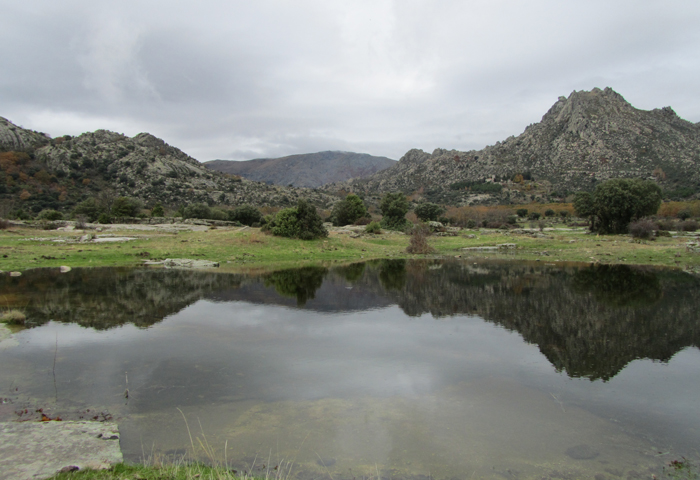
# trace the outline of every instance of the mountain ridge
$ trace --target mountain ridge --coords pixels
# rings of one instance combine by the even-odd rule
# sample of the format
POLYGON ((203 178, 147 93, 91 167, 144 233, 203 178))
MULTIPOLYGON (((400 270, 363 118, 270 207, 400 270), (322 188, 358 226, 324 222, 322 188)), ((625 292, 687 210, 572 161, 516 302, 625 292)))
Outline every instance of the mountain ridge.
POLYGON ((577 190, 589 190, 597 184, 610 178, 651 178, 668 190, 683 188, 697 192, 700 186, 700 125, 682 119, 669 107, 647 111, 634 108, 618 93, 608 87, 603 90, 596 88, 590 91, 574 91, 567 97, 561 96, 543 116, 541 121, 527 126, 522 133, 478 150, 464 151, 437 149, 430 154, 418 149, 411 149, 392 167, 367 178, 326 185, 329 191, 343 190, 379 194, 391 191, 399 191, 442 203, 468 204, 485 200, 482 195, 473 195, 469 183, 498 183, 505 187, 502 193, 489 195, 492 201, 510 202, 546 200, 555 200, 577 190), (539 184, 536 195, 523 193, 513 181, 518 175, 532 176, 539 184))
POLYGON ((216 160, 208 161, 203 164, 208 168, 230 174, 239 175, 250 180, 281 185, 290 185, 298 187, 316 188, 329 183, 343 181, 353 178, 363 178, 390 167, 397 162, 386 157, 373 156, 369 154, 339 151, 323 151, 309 154, 298 154, 275 158, 261 158, 244 161, 216 160))

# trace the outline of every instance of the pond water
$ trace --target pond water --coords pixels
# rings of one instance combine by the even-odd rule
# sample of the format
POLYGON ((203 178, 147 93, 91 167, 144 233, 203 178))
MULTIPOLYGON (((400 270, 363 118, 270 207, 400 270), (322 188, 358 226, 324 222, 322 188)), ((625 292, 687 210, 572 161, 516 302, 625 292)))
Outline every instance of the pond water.
POLYGON ((649 478, 670 461, 684 456, 697 462, 700 442, 700 280, 682 272, 622 266, 556 266, 537 263, 384 260, 333 268, 312 267, 255 275, 169 270, 126 269, 38 270, 19 277, 0 276, 0 306, 23 308, 33 326, 0 343, 0 420, 29 419, 38 407, 64 418, 112 418, 120 424, 122 449, 127 460, 174 459, 183 455, 230 465, 237 470, 297 478, 432 478, 436 479, 649 478))

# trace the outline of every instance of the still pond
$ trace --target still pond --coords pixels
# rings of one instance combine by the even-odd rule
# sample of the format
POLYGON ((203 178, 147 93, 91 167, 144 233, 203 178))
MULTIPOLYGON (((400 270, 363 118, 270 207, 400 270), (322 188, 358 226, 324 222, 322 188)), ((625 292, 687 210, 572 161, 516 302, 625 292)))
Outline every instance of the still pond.
POLYGON ((557 266, 538 263, 384 260, 332 268, 313 267, 256 275, 152 269, 76 269, 64 274, 55 269, 29 271, 20 277, 0 276, 0 308, 22 308, 32 325, 0 343, 0 421, 37 419, 37 409, 67 419, 112 419, 118 423, 125 460, 134 462, 186 458, 225 463, 242 472, 284 472, 283 478, 372 478, 449 479, 650 478, 671 461, 685 457, 697 463, 700 440, 700 279, 678 271, 622 266, 557 266))

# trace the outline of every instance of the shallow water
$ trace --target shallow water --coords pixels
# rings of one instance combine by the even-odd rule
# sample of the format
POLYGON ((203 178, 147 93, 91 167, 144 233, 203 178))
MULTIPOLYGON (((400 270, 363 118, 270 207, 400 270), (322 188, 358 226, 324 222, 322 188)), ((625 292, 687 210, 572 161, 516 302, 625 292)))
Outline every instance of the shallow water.
POLYGON ((383 476, 401 478, 649 478, 667 462, 684 456, 697 460, 700 435, 700 414, 696 405, 700 392, 700 281, 681 272, 623 267, 561 267, 521 263, 410 261, 380 261, 340 268, 306 268, 253 277, 220 273, 116 269, 29 272, 20 278, 0 278, 0 299, 5 305, 22 306, 36 325, 0 344, 0 394, 15 408, 24 403, 62 413, 63 417, 110 413, 119 424, 125 458, 135 462, 150 456, 174 458, 185 453, 228 463, 235 469, 261 472, 271 467, 297 478, 354 478, 383 476))

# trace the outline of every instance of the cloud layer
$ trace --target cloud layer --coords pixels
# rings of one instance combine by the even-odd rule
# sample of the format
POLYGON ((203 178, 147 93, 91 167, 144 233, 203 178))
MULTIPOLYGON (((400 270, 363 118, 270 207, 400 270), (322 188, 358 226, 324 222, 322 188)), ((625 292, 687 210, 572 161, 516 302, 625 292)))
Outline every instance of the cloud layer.
POLYGON ((410 148, 479 148, 523 131, 526 125, 538 121, 559 96, 577 90, 611 86, 637 108, 649 109, 671 105, 682 118, 700 122, 700 104, 696 87, 700 82, 700 3, 692 1, 665 2, 646 0, 601 1, 513 0, 428 2, 423 0, 330 2, 318 0, 261 0, 254 2, 211 0, 196 2, 139 1, 91 2, 85 0, 16 2, 0 0, 0 59, 0 115, 26 127, 56 135, 73 134, 105 128, 132 135, 147 130, 202 161, 218 158, 245 159, 329 150, 348 150, 398 158, 410 148))

